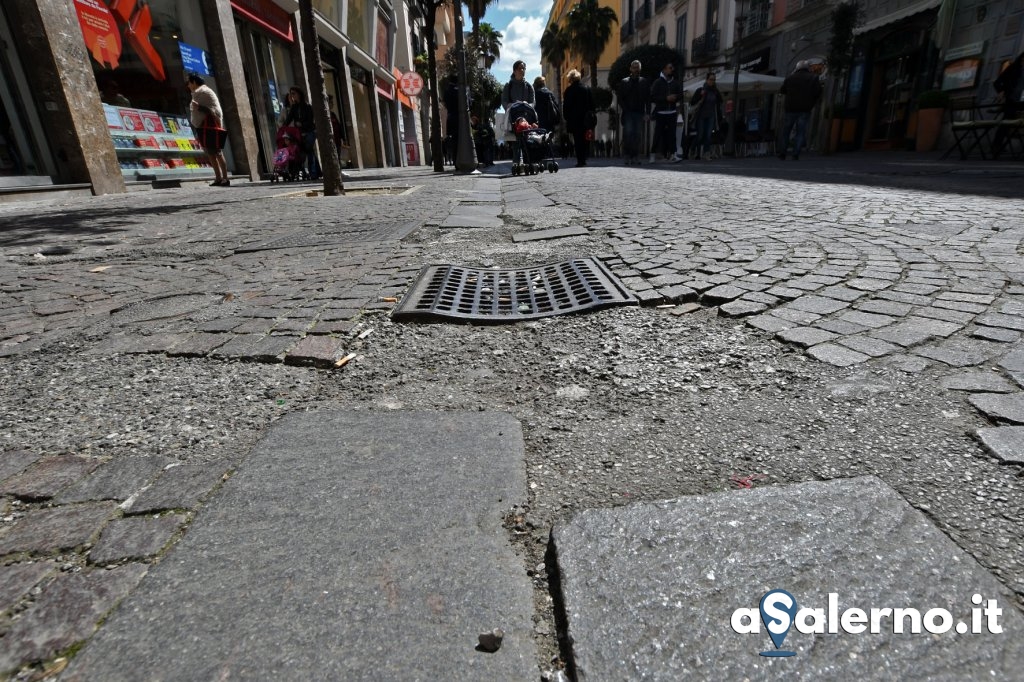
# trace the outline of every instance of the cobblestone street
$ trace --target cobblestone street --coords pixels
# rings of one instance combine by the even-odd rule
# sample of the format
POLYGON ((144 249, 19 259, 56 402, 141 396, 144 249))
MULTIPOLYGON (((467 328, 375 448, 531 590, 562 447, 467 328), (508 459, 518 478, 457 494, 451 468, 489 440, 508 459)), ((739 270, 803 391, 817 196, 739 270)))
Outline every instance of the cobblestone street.
MULTIPOLYGON (((279 419, 326 407, 383 413, 402 409, 507 412, 522 424, 527 479, 521 499, 508 501, 505 529, 533 589, 532 625, 538 674, 566 665, 546 555, 550 531, 580 511, 739 489, 877 475, 997 582, 1016 624, 1024 607, 1024 203, 1024 163, 942 164, 927 156, 862 154, 782 162, 772 158, 625 167, 610 160, 531 177, 439 175, 422 168, 356 173, 343 197, 312 196, 315 185, 260 184, 144 191, 95 198, 0 202, 0 679, 47 679, 68 669, 67 679, 89 679, 107 620, 159 564, 171 561, 194 524, 218 507, 253 449, 279 419), (399 324, 388 317, 424 265, 446 263, 485 268, 525 268, 586 255, 598 258, 641 304, 514 325, 399 324), (575 236, 523 241, 524 232, 574 227, 575 236)), ((294 486, 314 500, 343 494, 313 480, 294 486)))

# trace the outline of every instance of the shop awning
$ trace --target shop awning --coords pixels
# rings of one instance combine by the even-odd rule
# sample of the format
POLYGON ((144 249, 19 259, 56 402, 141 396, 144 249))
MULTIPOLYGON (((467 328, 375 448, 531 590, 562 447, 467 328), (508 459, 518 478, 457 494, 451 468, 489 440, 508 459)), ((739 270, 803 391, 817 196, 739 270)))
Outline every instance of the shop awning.
POLYGON ((941 4, 941 0, 920 0, 920 1, 880 17, 874 19, 862 25, 855 28, 853 32, 856 35, 860 35, 902 20, 917 14, 937 7, 941 4))

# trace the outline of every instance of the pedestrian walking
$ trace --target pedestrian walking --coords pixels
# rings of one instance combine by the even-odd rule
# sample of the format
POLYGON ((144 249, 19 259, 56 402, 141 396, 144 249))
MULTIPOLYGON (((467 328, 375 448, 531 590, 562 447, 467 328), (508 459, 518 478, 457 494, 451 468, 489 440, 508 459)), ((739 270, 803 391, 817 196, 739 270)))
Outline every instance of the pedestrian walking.
POLYGON ((784 98, 784 122, 783 135, 777 156, 784 161, 787 156, 790 137, 795 131, 792 158, 798 160, 805 141, 808 121, 811 112, 821 95, 822 89, 818 76, 812 73, 806 61, 799 61, 796 66, 796 70, 785 79, 780 91, 784 98))
POLYGON ((716 77, 714 73, 709 73, 706 77, 704 84, 696 89, 691 100, 694 121, 697 129, 697 147, 700 158, 711 161, 712 134, 718 129, 723 118, 722 113, 723 98, 716 85, 716 77))
POLYGON ((535 106, 535 94, 533 86, 525 80, 526 64, 522 60, 518 60, 514 62, 512 75, 510 79, 503 88, 501 103, 504 110, 507 111, 511 105, 520 102, 527 102, 531 107, 535 106))
POLYGON ((618 103, 622 112, 623 134, 623 150, 626 165, 641 165, 640 155, 642 148, 642 135, 643 129, 649 119, 650 97, 650 83, 641 73, 642 63, 638 60, 632 60, 629 69, 630 75, 622 80, 617 91, 618 103))
POLYGON ((681 160, 676 151, 676 123, 678 115, 677 106, 679 91, 679 84, 674 75, 675 68, 673 63, 668 63, 663 66, 661 73, 651 86, 650 95, 655 122, 655 130, 651 153, 660 155, 663 160, 677 162, 681 160))
POLYGON ((289 91, 288 97, 289 107, 283 123, 284 126, 293 126, 299 129, 302 137, 302 149, 307 172, 310 179, 315 180, 319 179, 321 174, 316 151, 316 135, 313 108, 306 100, 305 91, 294 85, 289 91))
POLYGON ((211 186, 230 186, 223 149, 226 142, 227 132, 223 124, 223 111, 217 95, 196 72, 187 76, 186 86, 192 93, 190 105, 190 119, 198 141, 207 155, 215 174, 215 179, 211 186))
POLYGON ((533 83, 536 104, 535 107, 538 117, 538 122, 540 126, 550 132, 555 130, 561 121, 561 113, 554 93, 546 87, 546 79, 542 76, 538 76, 533 83))
MULTIPOLYGON (((1024 53, 1022 53, 1002 71, 993 83, 994 90, 1002 96, 1002 116, 1004 122, 1019 118, 1019 112, 1024 111, 1024 67, 1024 53)), ((998 158, 1004 150, 1008 128, 1004 125, 997 127, 992 146, 993 158, 998 158)))
POLYGON ((573 69, 566 74, 569 84, 564 93, 563 98, 564 117, 567 131, 572 135, 574 148, 577 161, 576 167, 586 167, 589 154, 589 143, 596 125, 596 113, 590 89, 582 84, 580 71, 573 69))

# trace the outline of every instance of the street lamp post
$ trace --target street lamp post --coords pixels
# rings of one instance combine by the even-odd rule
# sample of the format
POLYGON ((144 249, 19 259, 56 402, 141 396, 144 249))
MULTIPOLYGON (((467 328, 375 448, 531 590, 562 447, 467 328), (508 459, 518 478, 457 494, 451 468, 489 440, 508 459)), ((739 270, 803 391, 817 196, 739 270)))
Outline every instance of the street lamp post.
POLYGON ((739 76, 741 61, 740 47, 743 36, 746 17, 744 11, 747 0, 736 0, 736 8, 735 27, 736 37, 734 42, 735 62, 732 95, 732 107, 729 128, 726 140, 726 153, 736 156, 736 131, 738 110, 739 76))
POLYGON ((458 77, 458 94, 459 120, 457 148, 455 166, 457 171, 463 173, 477 173, 477 161, 472 136, 468 106, 468 81, 464 33, 463 6, 461 0, 454 0, 454 9, 456 28, 455 36, 458 77))

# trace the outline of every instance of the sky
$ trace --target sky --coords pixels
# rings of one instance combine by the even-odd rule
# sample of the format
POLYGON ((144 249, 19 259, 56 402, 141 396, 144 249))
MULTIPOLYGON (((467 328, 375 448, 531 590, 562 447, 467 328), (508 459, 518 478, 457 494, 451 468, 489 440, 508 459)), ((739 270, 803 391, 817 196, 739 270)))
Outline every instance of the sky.
MULTIPOLYGON (((496 0, 487 9, 482 21, 490 24, 503 35, 500 59, 493 64, 491 72, 500 83, 506 83, 511 75, 513 63, 521 58, 527 65, 526 77, 531 83, 540 73, 540 40, 553 4, 551 0, 496 0)), ((471 30, 472 24, 467 15, 465 21, 466 31, 471 30)))

